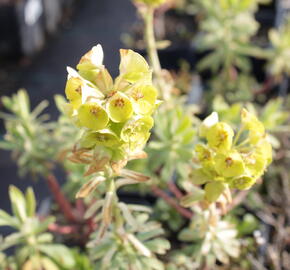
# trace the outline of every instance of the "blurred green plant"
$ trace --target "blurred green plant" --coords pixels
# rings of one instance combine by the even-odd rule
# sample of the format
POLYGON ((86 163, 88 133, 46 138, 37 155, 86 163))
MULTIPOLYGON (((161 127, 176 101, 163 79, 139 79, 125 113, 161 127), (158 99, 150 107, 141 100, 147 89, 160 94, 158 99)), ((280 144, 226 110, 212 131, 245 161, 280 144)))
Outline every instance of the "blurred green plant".
POLYGON ((13 262, 17 265, 17 269, 28 270, 35 270, 44 269, 49 270, 72 269, 75 263, 72 255, 69 249, 63 245, 53 243, 53 235, 47 232, 49 225, 55 221, 55 217, 50 217, 43 219, 39 219, 36 215, 36 200, 32 189, 29 187, 24 195, 20 190, 13 186, 10 186, 9 193, 12 211, 12 216, 0 209, 0 226, 7 226, 16 231, 3 239, 1 239, 0 252, 12 247, 16 247, 15 255, 13 257, 13 262))
POLYGON ((229 263, 231 257, 238 258, 240 251, 240 243, 236 237, 238 233, 233 224, 231 224, 224 220, 216 220, 216 214, 211 212, 216 210, 211 207, 209 210, 195 209, 195 216, 188 228, 182 230, 179 234, 179 240, 186 242, 195 242, 195 244, 191 247, 192 253, 191 255, 199 266, 203 265, 205 259, 207 267, 214 267, 217 260, 225 264, 225 265, 229 263))
POLYGON ((204 1, 197 1, 201 11, 204 15, 203 19, 200 23, 200 29, 201 33, 196 42, 198 50, 210 51, 198 64, 198 69, 203 70, 207 69, 211 70, 214 76, 211 80, 211 88, 213 95, 217 93, 225 95, 227 101, 246 100, 252 100, 253 90, 256 84, 255 79, 251 73, 251 64, 250 57, 263 58, 267 56, 266 52, 252 43, 251 39, 256 33, 259 26, 254 16, 259 1, 253 0, 233 0, 229 1, 225 0, 214 1, 206 0, 204 1))
MULTIPOLYGON (((47 176, 53 169, 54 165, 58 162, 63 161, 60 157, 68 151, 72 147, 79 135, 79 130, 72 125, 67 116, 62 113, 57 122, 49 121, 49 115, 43 113, 49 103, 45 100, 40 103, 31 111, 29 96, 25 90, 21 89, 10 98, 5 96, 1 99, 4 106, 10 113, 0 112, 0 117, 4 119, 6 133, 3 140, 0 141, 0 148, 12 151, 12 156, 17 162, 19 170, 19 174, 23 176, 29 173, 35 176, 47 176)), ((62 105, 65 99, 58 94, 55 99, 58 108, 62 111, 62 105)))
POLYGON ((95 262, 95 270, 100 269, 114 269, 119 270, 134 269, 138 270, 145 269, 160 270, 165 269, 163 263, 157 258, 155 254, 163 255, 170 247, 169 241, 159 236, 163 234, 163 231, 161 225, 154 221, 148 221, 150 212, 151 214, 151 209, 146 206, 125 204, 120 202, 115 210, 115 217, 116 221, 112 225, 109 231, 108 230, 102 240, 95 242, 98 237, 97 232, 92 235, 92 240, 88 245, 91 259, 95 262), (120 215, 124 216, 122 219, 120 215))
POLYGON ((48 117, 46 114, 40 115, 48 105, 48 101, 43 101, 31 112, 29 98, 25 90, 19 90, 17 94, 14 94, 11 98, 7 97, 2 97, 2 102, 6 109, 12 113, 10 115, 3 112, 0 113, 0 117, 5 120, 6 135, 4 136, 4 140, 0 142, 0 147, 3 149, 12 151, 12 155, 17 161, 20 175, 24 175, 29 172, 35 176, 40 174, 45 176, 53 166, 53 159, 58 148, 56 143, 51 139, 52 129, 51 123, 47 123, 48 117))
POLYGON ((276 80, 280 81, 283 76, 285 75, 289 76, 290 74, 290 21, 289 17, 284 24, 278 29, 271 29, 269 32, 269 39, 271 43, 272 47, 270 50, 270 55, 269 60, 268 67, 271 73, 276 79, 276 80))
POLYGON ((193 156, 192 150, 194 143, 196 143, 196 126, 199 121, 196 117, 193 116, 194 108, 187 106, 182 102, 178 105, 177 101, 171 108, 167 108, 161 107, 155 117, 155 122, 156 124, 153 133, 154 134, 152 139, 149 143, 147 150, 149 157, 147 163, 147 167, 151 173, 149 174, 153 177, 157 175, 158 179, 165 183, 171 180, 175 171, 180 175, 184 175, 184 169, 186 165, 191 159, 193 156))
POLYGON ((182 217, 178 211, 169 205, 162 199, 158 199, 154 206, 154 215, 153 217, 157 220, 158 220, 167 226, 171 231, 178 232, 183 225, 185 224, 185 220, 182 217))

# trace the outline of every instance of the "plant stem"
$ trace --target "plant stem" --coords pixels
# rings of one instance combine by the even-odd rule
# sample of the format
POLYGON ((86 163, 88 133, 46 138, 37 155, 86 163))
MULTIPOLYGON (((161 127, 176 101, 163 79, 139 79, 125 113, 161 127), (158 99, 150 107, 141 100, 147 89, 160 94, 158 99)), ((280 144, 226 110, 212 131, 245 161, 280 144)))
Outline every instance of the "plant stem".
POLYGON ((62 226, 55 223, 53 223, 48 226, 49 231, 58 233, 63 235, 68 234, 78 233, 78 228, 75 226, 70 225, 68 226, 62 226))
POLYGON ((154 32, 154 8, 150 7, 148 7, 147 11, 144 15, 145 27, 145 38, 147 45, 147 51, 149 58, 150 64, 152 65, 153 71, 157 76, 161 71, 161 67, 158 55, 157 50, 154 32))
POLYGON ((190 219, 193 217, 193 213, 190 211, 182 207, 172 198, 162 190, 156 186, 152 186, 152 188, 151 188, 153 192, 156 196, 160 197, 165 200, 168 204, 174 208, 184 217, 188 219, 190 219))
POLYGON ((115 187, 115 183, 113 178, 109 178, 107 184, 107 190, 103 207, 103 223, 104 223, 106 227, 111 223, 112 217, 113 208, 114 208, 116 204, 115 204, 117 199, 115 187))
POLYGON ((155 37, 154 32, 154 8, 149 6, 143 14, 142 13, 145 25, 145 38, 144 38, 146 42, 147 52, 151 66, 152 66, 153 72, 156 78, 156 82, 157 86, 160 90, 161 95, 164 100, 168 100, 169 98, 169 93, 168 88, 164 79, 162 75, 162 70, 158 55, 155 37))
POLYGON ((74 223, 77 221, 76 218, 73 213, 73 209, 71 205, 63 193, 56 178, 53 174, 49 174, 47 178, 47 183, 50 190, 55 200, 63 214, 67 221, 70 222, 74 223))
POLYGON ((184 195, 182 193, 178 188, 173 181, 171 181, 168 183, 168 187, 169 189, 174 195, 177 199, 181 199, 184 195))
POLYGON ((217 204, 213 203, 211 205, 210 203, 209 209, 210 213, 209 220, 209 224, 213 226, 216 226, 220 217, 219 213, 217 211, 216 205, 217 204))
POLYGON ((265 94, 271 90, 275 82, 275 81, 274 77, 270 76, 264 81, 264 82, 261 87, 261 88, 255 91, 254 94, 257 95, 261 94, 265 94))

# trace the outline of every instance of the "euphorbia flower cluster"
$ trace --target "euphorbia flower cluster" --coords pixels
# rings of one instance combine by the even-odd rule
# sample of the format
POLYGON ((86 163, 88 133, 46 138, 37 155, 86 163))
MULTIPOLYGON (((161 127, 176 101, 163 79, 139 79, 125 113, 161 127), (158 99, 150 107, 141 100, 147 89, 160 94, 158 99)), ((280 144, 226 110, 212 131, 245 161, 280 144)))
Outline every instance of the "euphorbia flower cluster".
POLYGON ((205 184, 205 198, 209 201, 215 201, 219 196, 227 187, 241 189, 249 189, 256 182, 258 178, 262 176, 267 167, 272 162, 272 150, 271 145, 267 140, 267 136, 263 124, 251 113, 244 109, 241 112, 241 124, 239 129, 236 134, 230 125, 224 122, 219 122, 217 113, 213 113, 204 120, 200 128, 200 137, 206 140, 204 143, 197 144, 195 148, 195 160, 198 166, 193 172, 193 177, 198 178, 194 181, 200 184, 205 184))
MULTIPOLYGON (((91 155, 82 155, 85 151, 94 150, 94 157, 98 156, 97 164, 93 165, 96 171, 103 170, 107 163, 113 164, 120 164, 114 168, 124 166, 127 160, 140 155, 144 146, 150 135, 150 130, 153 125, 153 119, 151 116, 157 104, 157 91, 152 84, 152 72, 144 58, 134 51, 121 49, 120 51, 121 59, 119 68, 120 74, 114 81, 108 71, 103 64, 103 51, 101 45, 97 45, 82 57, 77 67, 77 71, 68 67, 68 78, 65 90, 66 96, 69 101, 67 105, 67 111, 77 126, 83 128, 84 132, 80 141, 79 148, 75 153, 73 160, 83 163, 90 163, 87 159, 91 155)), ((91 172, 94 171, 91 167, 91 172)))

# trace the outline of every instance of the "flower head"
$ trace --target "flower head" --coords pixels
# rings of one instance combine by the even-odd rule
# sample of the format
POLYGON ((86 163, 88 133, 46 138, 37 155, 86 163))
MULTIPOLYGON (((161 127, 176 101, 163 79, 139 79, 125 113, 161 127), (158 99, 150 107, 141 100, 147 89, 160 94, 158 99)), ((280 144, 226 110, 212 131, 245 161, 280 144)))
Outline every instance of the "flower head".
POLYGON ((241 128, 235 133, 229 124, 222 122, 218 122, 218 116, 215 112, 205 119, 201 125, 200 130, 200 136, 206 139, 206 143, 197 144, 195 148, 195 160, 197 167, 193 167, 192 176, 200 178, 191 181, 198 184, 204 184, 205 198, 209 203, 217 200, 219 196, 227 186, 240 189, 247 189, 256 183, 257 179, 262 176, 272 160, 272 149, 271 145, 268 141, 263 124, 258 120, 256 116, 243 109, 241 112, 241 128))
POLYGON ((84 55, 77 66, 77 71, 68 67, 68 79, 66 85, 65 91, 69 104, 66 104, 68 114, 77 125, 84 130, 79 144, 80 148, 76 153, 82 153, 82 148, 86 149, 83 153, 85 159, 75 154, 72 159, 90 164, 87 157, 92 157, 89 173, 106 168, 106 164, 114 164, 113 168, 120 170, 132 156, 140 156, 137 151, 141 151, 150 136, 150 130, 153 126, 154 121, 151 116, 156 108, 157 100, 157 90, 152 84, 152 72, 146 60, 139 54, 131 50, 120 50, 121 59, 119 68, 120 72, 119 76, 114 80, 113 79, 103 64, 103 51, 101 46, 97 45, 84 55), (92 156, 86 153, 92 149, 92 156), (95 160, 96 155, 99 160, 95 160), (102 162, 102 166, 98 165, 102 162))

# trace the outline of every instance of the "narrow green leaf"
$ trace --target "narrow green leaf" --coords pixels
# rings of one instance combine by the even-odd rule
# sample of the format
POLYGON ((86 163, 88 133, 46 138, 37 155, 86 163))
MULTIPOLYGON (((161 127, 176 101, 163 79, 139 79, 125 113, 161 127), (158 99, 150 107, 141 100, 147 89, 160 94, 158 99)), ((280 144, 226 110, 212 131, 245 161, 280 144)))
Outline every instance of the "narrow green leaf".
POLYGON ((183 207, 190 207, 192 206, 199 201, 204 199, 204 194, 205 194, 203 190, 201 189, 196 188, 196 191, 192 193, 186 195, 181 198, 180 203, 183 207))
POLYGON ((85 213, 84 218, 86 219, 90 218, 94 215, 95 215, 98 210, 103 206, 104 202, 104 200, 99 200, 95 202, 87 209, 87 211, 85 213))
POLYGON ((39 250, 55 261, 56 263, 67 268, 71 270, 74 265, 75 264, 73 256, 69 249, 63 245, 59 244, 47 244, 45 245, 40 245, 38 246, 39 250))
POLYGON ((17 216, 19 220, 23 221, 27 218, 26 209, 26 201, 23 194, 19 189, 14 186, 10 186, 9 189, 9 194, 11 202, 12 210, 15 216, 17 216))
POLYGON ((144 241, 148 240, 157 236, 159 236, 163 234, 164 232, 162 228, 160 227, 161 228, 157 228, 146 232, 142 232, 138 233, 137 237, 138 237, 139 240, 144 241))
POLYGON ((17 218, 15 218, 4 211, 0 209, 0 226, 5 226, 18 227, 19 225, 19 224, 16 219, 17 218))
POLYGON ((166 251, 170 249, 170 242, 167 240, 163 238, 158 238, 156 239, 150 240, 144 243, 145 246, 149 248, 148 249, 154 253, 161 254, 161 255, 166 253, 166 251))
POLYGON ((32 188, 30 186, 26 191, 26 198, 27 214, 28 216, 33 217, 35 215, 36 207, 36 199, 32 188))

